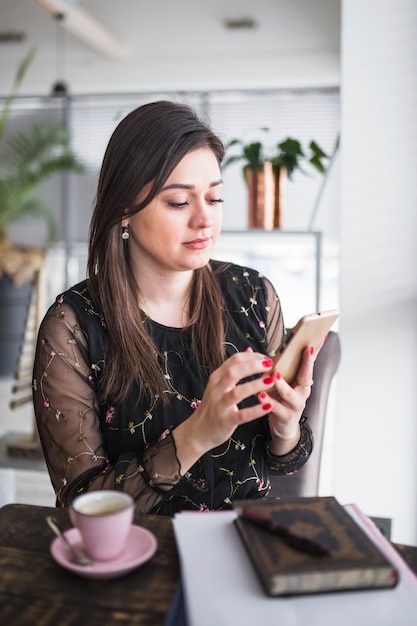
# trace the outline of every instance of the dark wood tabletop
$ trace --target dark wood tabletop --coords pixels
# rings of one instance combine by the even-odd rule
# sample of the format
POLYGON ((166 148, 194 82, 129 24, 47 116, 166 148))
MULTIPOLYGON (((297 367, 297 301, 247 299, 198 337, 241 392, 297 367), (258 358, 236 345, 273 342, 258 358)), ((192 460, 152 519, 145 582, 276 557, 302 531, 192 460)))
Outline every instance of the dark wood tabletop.
POLYGON ((109 580, 95 580, 81 577, 61 567, 55 562, 50 553, 50 545, 54 537, 46 522, 46 516, 53 514, 64 530, 71 526, 67 511, 24 504, 10 504, 0 508, 0 625, 20 626, 55 626, 59 625, 72 626, 83 624, 90 626, 130 626, 143 625, 154 626, 163 625, 180 579, 178 559, 170 517, 149 515, 135 517, 135 522, 152 531, 158 540, 158 550, 151 560, 122 577, 109 580))
MULTIPOLYGON (((135 517, 135 522, 151 530, 158 540, 158 550, 151 560, 122 577, 109 580, 94 580, 81 577, 60 567, 51 556, 49 548, 54 537, 46 522, 47 515, 53 515, 64 530, 71 526, 67 511, 51 508, 20 504, 11 504, 0 508, 0 626, 78 626, 83 623, 92 626, 163 626, 175 596, 174 607, 177 603, 180 574, 175 541, 170 517, 148 515, 135 517)), ((393 544, 415 571, 417 563, 417 548, 393 544)))

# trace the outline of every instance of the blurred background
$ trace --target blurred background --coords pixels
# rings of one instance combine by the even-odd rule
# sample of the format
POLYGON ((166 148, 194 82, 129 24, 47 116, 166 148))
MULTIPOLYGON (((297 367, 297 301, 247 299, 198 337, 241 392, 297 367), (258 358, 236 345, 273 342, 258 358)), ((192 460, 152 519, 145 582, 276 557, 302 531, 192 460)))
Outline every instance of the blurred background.
MULTIPOLYGON (((140 0, 1 0, 0 7, 0 96, 3 101, 9 95, 18 64, 33 47, 36 52, 12 108, 6 135, 28 126, 36 120, 57 120, 70 130, 72 147, 85 165, 84 173, 58 175, 42 186, 42 195, 53 208, 58 228, 58 240, 47 248, 47 305, 62 288, 84 277, 87 234, 99 168, 108 139, 120 119, 139 104, 162 98, 189 103, 205 116, 225 142, 236 137, 246 141, 263 139, 261 128, 268 127, 274 143, 292 135, 304 144, 314 138, 330 156, 327 175, 296 172, 286 188, 282 229, 269 233, 247 232, 246 188, 239 163, 225 169, 225 206, 224 232, 217 253, 253 265, 271 278, 281 296, 288 326, 304 313, 320 308, 340 308, 338 329, 342 343, 342 362, 332 390, 321 476, 321 495, 335 495, 342 502, 357 502, 367 514, 391 519, 394 540, 417 544, 417 462, 414 451, 417 437, 416 393, 417 278, 415 245, 417 192, 415 184, 417 125, 417 6, 414 0, 267 0, 247 1, 155 0, 151 3, 140 0)), ((33 428, 30 406, 9 412, 10 379, 0 378, 3 410, 0 416, 0 434, 33 428)), ((11 225, 13 241, 29 245, 46 245, 45 225, 30 217, 11 225)), ((2 471, 9 481, 19 481, 18 498, 36 498, 31 483, 48 487, 46 477, 12 470, 4 461, 2 471)))

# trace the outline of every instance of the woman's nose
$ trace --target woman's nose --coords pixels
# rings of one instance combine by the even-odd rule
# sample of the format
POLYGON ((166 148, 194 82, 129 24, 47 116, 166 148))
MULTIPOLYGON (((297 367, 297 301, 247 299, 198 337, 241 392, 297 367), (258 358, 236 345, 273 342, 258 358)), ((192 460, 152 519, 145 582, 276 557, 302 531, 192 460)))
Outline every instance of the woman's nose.
POLYGON ((206 201, 202 200, 195 203, 195 211, 194 211, 191 219, 193 227, 207 227, 212 225, 213 221, 213 207, 208 205, 206 201))

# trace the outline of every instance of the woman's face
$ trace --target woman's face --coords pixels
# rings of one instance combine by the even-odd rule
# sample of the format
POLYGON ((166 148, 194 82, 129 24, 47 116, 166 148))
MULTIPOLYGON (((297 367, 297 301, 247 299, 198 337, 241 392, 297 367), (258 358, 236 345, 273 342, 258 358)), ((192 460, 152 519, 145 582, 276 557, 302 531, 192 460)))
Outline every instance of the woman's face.
POLYGON ((209 149, 201 148, 190 152, 184 157, 170 175, 159 194, 142 210, 124 221, 123 225, 129 224, 129 253, 134 266, 141 271, 147 270, 165 274, 174 272, 194 270, 207 264, 211 256, 212 249, 218 237, 222 222, 222 203, 221 196, 222 184, 220 168, 214 153, 209 149))

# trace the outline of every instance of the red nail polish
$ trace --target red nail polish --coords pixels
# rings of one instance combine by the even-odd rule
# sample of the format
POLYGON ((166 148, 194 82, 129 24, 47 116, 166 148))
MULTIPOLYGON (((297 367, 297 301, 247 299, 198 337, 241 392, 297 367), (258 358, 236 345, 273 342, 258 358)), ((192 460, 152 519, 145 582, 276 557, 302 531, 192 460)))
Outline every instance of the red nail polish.
POLYGON ((314 348, 312 345, 310 348, 310 354, 313 355, 314 353, 314 348))
POLYGON ((265 403, 267 404, 262 405, 262 409, 266 412, 270 411, 272 407, 273 406, 269 403, 265 403))
POLYGON ((273 363, 272 359, 268 358, 266 358, 262 363, 264 367, 272 367, 273 363))
POLYGON ((280 373, 281 372, 275 372, 275 378, 278 380, 280 380, 282 377, 280 373))
POLYGON ((265 399, 267 396, 268 395, 264 392, 261 392, 259 395, 259 399, 265 399))
POLYGON ((269 377, 265 377, 262 382, 266 385, 270 385, 273 384, 274 380, 272 376, 267 376, 269 377))

